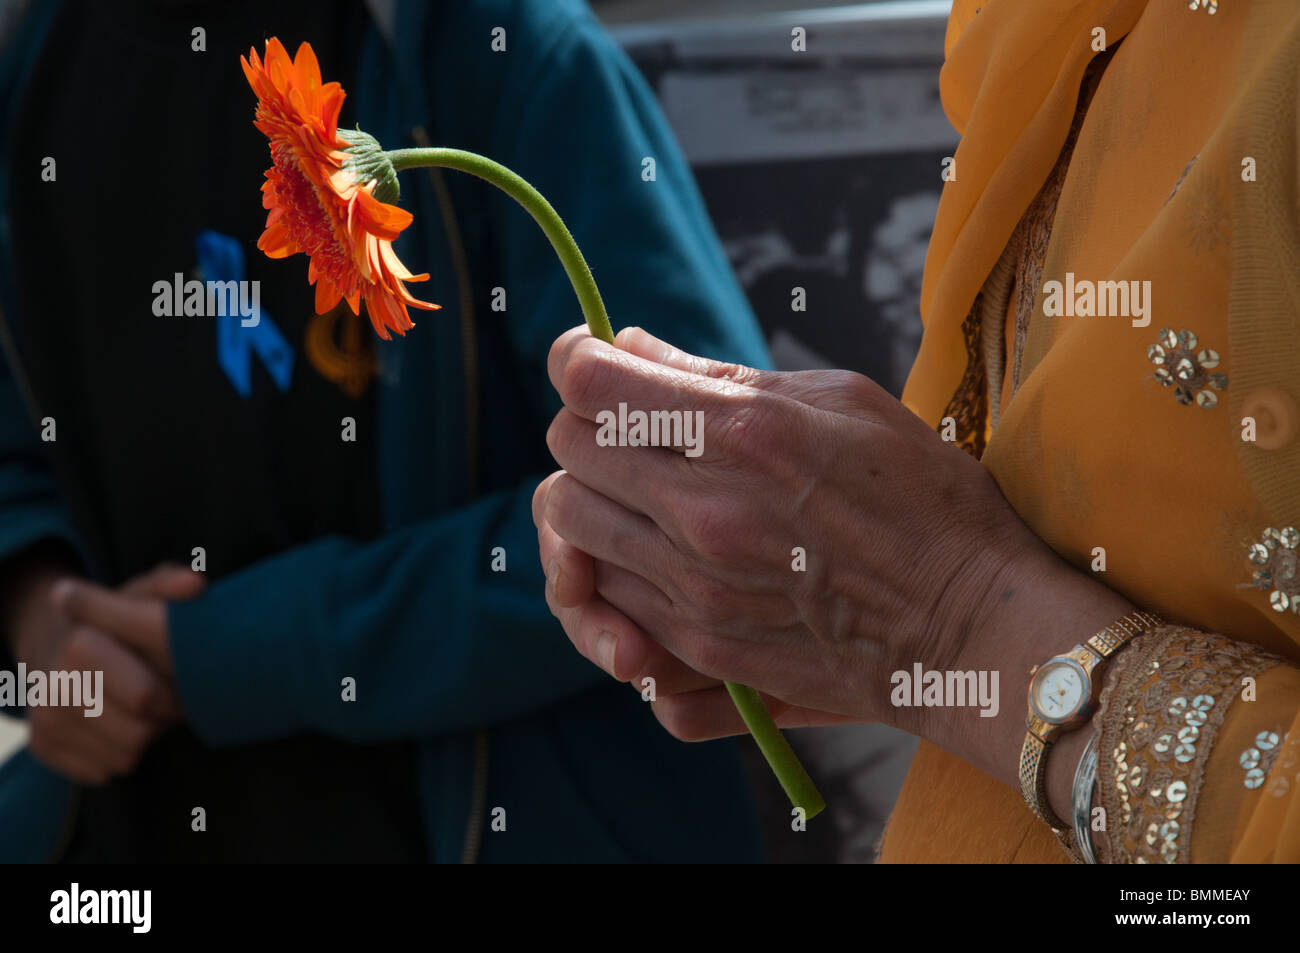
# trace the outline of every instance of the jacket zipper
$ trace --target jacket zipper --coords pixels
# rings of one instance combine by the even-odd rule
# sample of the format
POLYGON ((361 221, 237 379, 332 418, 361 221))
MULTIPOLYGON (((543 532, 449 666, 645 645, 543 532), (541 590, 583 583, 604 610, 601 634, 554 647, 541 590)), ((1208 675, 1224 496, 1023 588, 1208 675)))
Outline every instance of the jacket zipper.
MULTIPOLYGON (((456 275, 465 383, 465 422, 467 479, 469 499, 476 499, 480 491, 479 446, 480 434, 480 402, 478 372, 478 352, 472 283, 462 236, 445 178, 440 168, 428 167, 427 171, 439 206, 456 275)), ((490 745, 490 731, 481 726, 475 733, 473 764, 473 789, 461 860, 463 864, 476 864, 480 850, 486 813, 486 798, 490 745)), ((411 131, 412 139, 422 148, 430 148, 431 142, 423 126, 415 126, 411 131)))
POLYGON ((490 738, 488 728, 478 728, 475 733, 474 776, 471 809, 467 826, 466 837, 461 860, 462 864, 476 864, 480 850, 486 812, 486 796, 489 760, 490 738))

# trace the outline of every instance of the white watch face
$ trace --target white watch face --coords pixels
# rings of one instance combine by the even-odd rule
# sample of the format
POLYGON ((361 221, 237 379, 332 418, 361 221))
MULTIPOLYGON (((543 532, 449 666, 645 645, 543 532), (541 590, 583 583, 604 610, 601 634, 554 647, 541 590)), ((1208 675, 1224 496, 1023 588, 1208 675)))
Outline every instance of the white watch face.
POLYGON ((1090 682, 1081 665, 1073 660, 1058 658, 1045 663, 1035 675, 1031 685, 1031 697, 1037 714, 1049 723, 1058 724, 1066 721, 1082 709, 1090 698, 1090 682))

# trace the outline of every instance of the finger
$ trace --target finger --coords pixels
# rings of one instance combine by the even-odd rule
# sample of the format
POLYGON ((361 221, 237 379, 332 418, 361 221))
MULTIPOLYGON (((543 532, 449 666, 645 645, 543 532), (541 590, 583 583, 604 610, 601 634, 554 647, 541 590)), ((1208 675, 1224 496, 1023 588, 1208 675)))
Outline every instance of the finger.
POLYGON ((562 608, 572 608, 587 602, 595 594, 594 563, 591 557, 570 544, 557 535, 547 522, 543 521, 539 529, 539 549, 547 580, 547 586, 557 605, 562 608))
POLYGON ((101 717, 84 719, 88 724, 85 735, 94 740, 97 750, 102 753, 103 762, 114 776, 120 776, 130 773, 136 766, 147 747, 161 732, 163 724, 133 715, 116 704, 106 708, 101 717))
POLYGON ((550 488, 561 475, 563 471, 556 471, 545 478, 540 482, 533 495, 531 503, 533 523, 539 527, 543 520, 545 501, 550 488))
MULTIPOLYGON (((661 695, 652 705, 655 716, 670 734, 682 741, 702 741, 749 733, 727 689, 723 686, 680 694, 661 695)), ((852 723, 862 720, 854 717, 788 705, 766 694, 761 694, 765 706, 778 726, 784 729, 825 726, 852 723)))
POLYGON ((147 724, 138 729, 143 735, 124 729, 123 722, 113 726, 105 726, 106 717, 86 718, 80 708, 44 708, 33 712, 30 717, 29 749, 33 755, 57 771, 82 783, 98 785, 132 770, 153 733, 147 724))
POLYGON ((695 375, 759 387, 765 387, 778 375, 743 365, 712 360, 685 352, 656 337, 640 327, 629 327, 621 330, 615 338, 615 346, 651 362, 678 369, 695 375))
POLYGON ((653 632, 671 624, 669 613, 671 607, 663 593, 635 574, 605 562, 597 562, 596 567, 596 589, 602 599, 633 622, 645 638, 635 643, 635 649, 642 654, 628 661, 637 667, 638 675, 633 681, 640 688, 642 678, 653 677, 657 694, 670 694, 695 691, 720 684, 719 680, 696 671, 654 638, 653 632))
POLYGON ((647 360, 588 336, 574 338, 561 350, 554 349, 550 369, 552 383, 567 408, 582 417, 602 425, 615 438, 626 429, 622 441, 643 441, 651 445, 707 456, 711 445, 724 449, 741 434, 756 414, 771 413, 772 402, 785 399, 735 380, 709 378, 647 360))
POLYGON ((70 747, 64 739, 51 737, 45 727, 33 723, 27 745, 28 750, 32 757, 59 775, 77 784, 89 786, 101 786, 111 779, 108 769, 86 749, 79 747, 70 747))
POLYGON ((595 590, 604 599, 635 622, 648 633, 672 624, 670 599, 658 588, 636 573, 608 562, 593 560, 595 590))
POLYGON ((774 372, 758 370, 742 365, 711 360, 678 349, 641 328, 632 327, 621 330, 615 340, 616 346, 647 360, 701 376, 741 383, 790 398, 806 405, 843 414, 860 416, 864 408, 863 395, 874 393, 877 399, 889 398, 888 392, 866 377, 861 377, 859 392, 847 394, 842 387, 827 386, 843 380, 844 372, 839 370, 813 370, 793 372, 774 372))
POLYGON ((65 580, 56 586, 53 595, 56 607, 71 621, 93 626, 109 632, 156 664, 165 664, 166 607, 163 602, 151 599, 130 598, 97 585, 79 580, 65 580))
POLYGON ((555 604, 548 590, 546 602, 561 623, 566 634, 579 653, 617 680, 626 682, 636 676, 652 642, 624 615, 597 597, 579 606, 565 609, 555 604))
POLYGON ((161 723, 133 716, 114 702, 105 706, 99 717, 86 717, 81 710, 68 710, 69 719, 61 726, 67 751, 106 771, 110 777, 119 777, 130 773, 135 768, 148 745, 162 731, 161 723))
POLYGON ((661 525, 672 516, 659 501, 657 490, 667 488, 687 492, 699 484, 699 475, 683 455, 649 447, 611 446, 598 443, 598 425, 563 407, 557 414, 547 432, 547 444, 556 462, 585 485, 623 506, 627 510, 650 517, 661 525))
POLYGON ((675 573, 683 571, 682 557, 655 523, 643 516, 634 513, 585 486, 566 472, 552 484, 546 500, 545 519, 555 533, 575 547, 591 556, 637 572, 662 589, 667 588, 666 581, 675 573))
POLYGON ((570 352, 581 342, 592 338, 589 328, 584 324, 570 329, 559 336, 553 343, 548 354, 548 374, 553 385, 559 378, 568 361, 570 352))
POLYGON ((162 563, 148 572, 130 580, 121 587, 121 594, 134 598, 150 597, 170 601, 184 601, 195 597, 203 590, 205 583, 203 574, 193 571, 186 567, 173 563, 162 563))
POLYGON ((92 627, 82 626, 73 632, 64 656, 70 669, 78 671, 102 671, 105 703, 119 706, 134 717, 170 722, 181 718, 181 709, 172 685, 135 653, 111 636, 92 627))

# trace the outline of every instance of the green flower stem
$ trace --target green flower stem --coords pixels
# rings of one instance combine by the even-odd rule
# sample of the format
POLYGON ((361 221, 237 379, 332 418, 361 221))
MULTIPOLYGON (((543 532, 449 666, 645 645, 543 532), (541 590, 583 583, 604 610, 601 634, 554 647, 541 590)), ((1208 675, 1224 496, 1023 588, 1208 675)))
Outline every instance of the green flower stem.
POLYGON ((793 806, 803 808, 807 820, 824 810, 825 803, 817 788, 767 710, 757 691, 750 687, 731 682, 725 684, 734 704, 793 806))
POLYGON ((395 170, 430 166, 450 168, 469 173, 485 180, 503 191, 520 204, 537 222, 555 250, 574 288, 587 324, 593 336, 612 345, 614 334, 601 297, 589 267, 568 229, 548 201, 529 183, 509 169, 494 161, 475 153, 449 148, 414 148, 386 152, 395 170))
MULTIPOLYGON (((447 148, 414 148, 385 152, 395 171, 419 167, 445 167, 472 174, 499 188, 520 204, 537 222, 555 250, 573 286, 590 332, 595 337, 611 345, 614 340, 613 330, 592 274, 569 230, 547 200, 525 180, 499 163, 472 152, 447 148)), ((821 812, 825 804, 802 764, 776 725, 757 692, 748 687, 728 682, 726 686, 740 715, 794 806, 803 808, 808 819, 821 812)))

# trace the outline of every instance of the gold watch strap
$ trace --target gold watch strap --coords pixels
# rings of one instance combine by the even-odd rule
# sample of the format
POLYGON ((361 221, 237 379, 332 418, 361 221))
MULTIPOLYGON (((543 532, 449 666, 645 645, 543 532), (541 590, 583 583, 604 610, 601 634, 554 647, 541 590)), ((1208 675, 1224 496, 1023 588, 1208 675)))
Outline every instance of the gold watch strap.
POLYGON ((1040 818, 1059 836, 1070 828, 1053 812, 1047 799, 1046 784, 1045 755, 1051 744, 1040 739, 1031 729, 1026 735, 1022 748, 1019 771, 1020 789, 1027 805, 1040 818))
MULTIPOLYGON (((1030 706, 1027 722, 1027 731, 1020 758, 1019 779, 1021 793, 1028 807, 1060 837, 1068 836, 1071 827, 1053 812, 1048 801, 1046 789, 1046 754, 1062 727, 1048 724, 1036 716, 1030 706)), ((1094 685, 1099 667, 1134 637, 1163 623, 1160 617, 1152 613, 1138 610, 1110 624, 1070 652, 1063 654, 1075 657, 1084 667, 1094 685), (1096 658, 1084 661, 1090 655, 1096 658)))
POLYGON ((1090 638, 1085 645, 1104 660, 1116 652, 1130 640, 1143 632, 1160 625, 1162 621, 1159 616, 1149 612, 1138 610, 1114 622, 1090 638))

